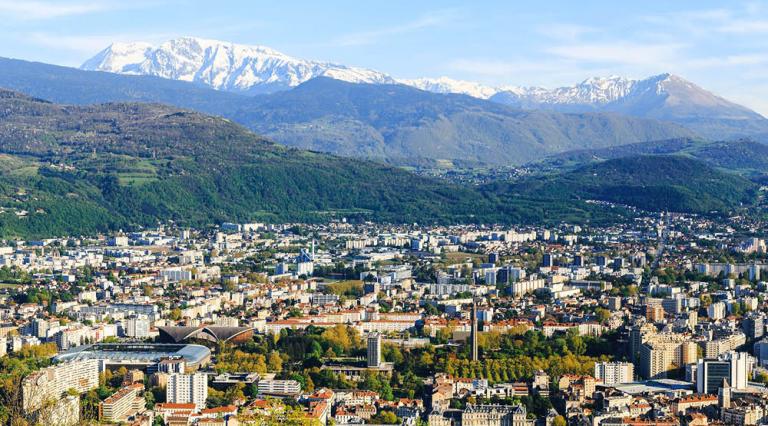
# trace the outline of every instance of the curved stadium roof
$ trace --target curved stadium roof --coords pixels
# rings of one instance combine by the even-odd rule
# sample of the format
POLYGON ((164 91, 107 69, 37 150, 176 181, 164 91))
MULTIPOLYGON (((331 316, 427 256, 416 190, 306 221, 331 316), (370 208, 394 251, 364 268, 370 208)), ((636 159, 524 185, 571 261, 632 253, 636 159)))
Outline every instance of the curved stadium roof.
POLYGON ((231 327, 209 326, 194 327, 176 326, 167 326, 165 327, 158 327, 159 333, 159 339, 164 342, 168 342, 179 343, 191 339, 197 339, 208 340, 214 342, 224 342, 235 341, 251 337, 253 332, 253 328, 243 327, 231 327))
POLYGON ((59 362, 92 359, 105 359, 114 362, 124 361, 135 362, 156 363, 165 358, 178 356, 183 357, 188 364, 196 365, 210 357, 212 351, 204 346, 192 344, 167 344, 145 343, 99 343, 91 345, 85 345, 73 348, 54 357, 55 361, 59 362))

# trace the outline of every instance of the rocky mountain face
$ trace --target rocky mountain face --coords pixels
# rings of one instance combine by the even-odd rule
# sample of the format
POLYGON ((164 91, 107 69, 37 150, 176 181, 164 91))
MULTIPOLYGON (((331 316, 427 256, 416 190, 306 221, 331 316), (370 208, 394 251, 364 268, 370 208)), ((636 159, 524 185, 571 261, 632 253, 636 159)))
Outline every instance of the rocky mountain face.
POLYGON ((199 83, 221 90, 256 94, 288 89, 318 76, 324 76, 350 82, 379 83, 393 83, 393 79, 385 74, 367 69, 295 58, 264 46, 250 46, 191 37, 185 37, 167 41, 157 46, 144 43, 114 43, 83 64, 80 69, 135 75, 147 75, 199 83))

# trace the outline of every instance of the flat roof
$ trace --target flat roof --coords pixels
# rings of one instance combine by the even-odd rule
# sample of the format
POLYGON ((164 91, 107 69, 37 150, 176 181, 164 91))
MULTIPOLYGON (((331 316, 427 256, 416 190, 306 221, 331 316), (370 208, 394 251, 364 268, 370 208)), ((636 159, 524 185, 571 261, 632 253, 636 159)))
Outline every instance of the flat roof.
POLYGON ((211 355, 211 351, 206 346, 191 344, 167 344, 145 343, 98 343, 96 344, 78 346, 55 356, 54 360, 58 362, 79 360, 98 359, 117 361, 128 361, 152 363, 157 363, 163 358, 175 356, 182 357, 188 363, 197 364, 203 361, 211 355))
POLYGON ((693 383, 670 379, 657 379, 655 380, 651 380, 618 384, 611 386, 618 390, 631 395, 636 395, 646 393, 664 393, 672 391, 687 390, 692 390, 694 386, 693 383))

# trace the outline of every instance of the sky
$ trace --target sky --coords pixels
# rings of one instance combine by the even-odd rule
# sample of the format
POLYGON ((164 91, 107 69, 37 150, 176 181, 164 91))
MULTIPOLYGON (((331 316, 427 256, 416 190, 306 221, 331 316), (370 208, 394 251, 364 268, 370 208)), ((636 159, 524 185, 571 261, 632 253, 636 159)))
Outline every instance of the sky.
POLYGON ((378 1, 138 0, 0 0, 0 56, 72 66, 77 66, 114 41, 142 41, 157 43, 180 36, 195 36, 239 43, 265 45, 293 56, 374 69, 402 78, 445 76, 495 85, 555 87, 570 85, 593 76, 619 75, 638 79, 670 71, 724 97, 768 115, 768 1, 569 1, 462 1, 396 0, 378 1))

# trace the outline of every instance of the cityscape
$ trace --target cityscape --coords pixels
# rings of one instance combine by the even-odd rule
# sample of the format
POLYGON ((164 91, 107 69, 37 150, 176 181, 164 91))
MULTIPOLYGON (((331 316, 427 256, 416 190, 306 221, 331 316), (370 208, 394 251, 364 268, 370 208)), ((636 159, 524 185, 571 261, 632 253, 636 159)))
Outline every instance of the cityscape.
POLYGON ((280 2, 173 0, 0 0, 0 426, 341 426, 364 425, 439 426, 647 426, 768 425, 768 52, 768 3, 763 1, 529 2, 480 1, 280 2))
POLYGON ((2 248, 3 299, 2 368, 20 387, 20 396, 7 392, 3 405, 9 415, 27 413, 43 423, 72 424, 95 421, 129 424, 223 424, 289 422, 312 424, 588 424, 671 424, 721 421, 726 424, 755 424, 764 416, 768 355, 763 293, 768 290, 765 239, 747 237, 755 225, 734 217, 725 224, 693 215, 660 213, 615 227, 510 227, 352 224, 342 220, 321 225, 248 223, 223 223, 211 230, 171 227, 86 238, 29 240, 2 248))

